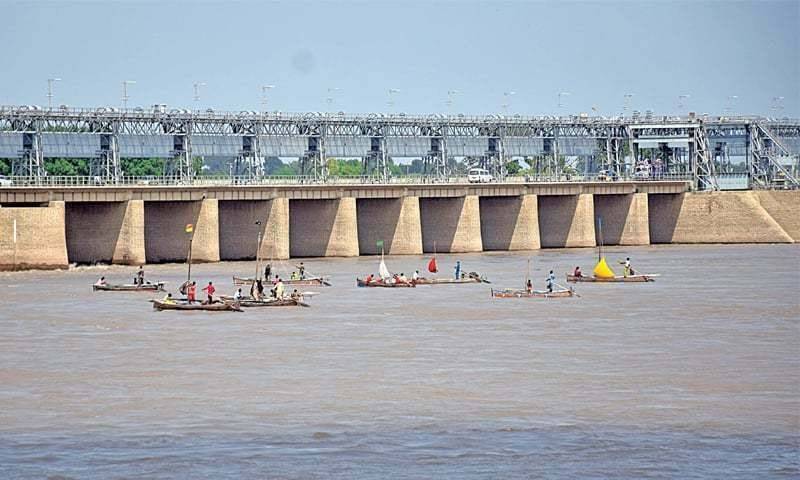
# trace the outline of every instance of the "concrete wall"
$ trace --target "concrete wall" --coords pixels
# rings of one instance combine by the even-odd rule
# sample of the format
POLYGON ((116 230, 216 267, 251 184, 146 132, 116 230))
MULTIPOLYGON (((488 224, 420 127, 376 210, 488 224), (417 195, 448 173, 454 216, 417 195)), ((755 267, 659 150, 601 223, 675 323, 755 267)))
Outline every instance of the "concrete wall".
POLYGON ((214 199, 205 199, 200 201, 172 202, 145 202, 145 240, 146 258, 149 263, 177 261, 186 261, 191 234, 185 233, 185 225, 190 224, 195 225, 192 244, 192 262, 212 262, 220 260, 219 247, 219 222, 218 201, 214 199))
POLYGON ((261 258, 287 259, 289 254, 289 216, 287 199, 277 199, 273 200, 235 201, 219 201, 219 232, 220 254, 221 260, 239 260, 254 259, 256 254, 256 247, 260 232, 261 238, 259 253, 261 258), (257 221, 262 223, 256 226, 257 221))
POLYGON ((590 247, 596 245, 594 218, 594 211, 593 194, 581 194, 579 195, 538 196, 539 228, 542 247, 590 247))
POLYGON ((480 213, 481 233, 484 250, 531 250, 540 248, 540 235, 538 219, 538 201, 536 195, 520 195, 522 196, 499 197, 480 197, 480 213))
POLYGON ((345 197, 340 199, 320 200, 289 200, 289 218, 290 256, 295 257, 320 256, 338 256, 342 257, 359 256, 359 250, 356 200, 352 197, 345 197))
POLYGON ((135 265, 145 263, 144 210, 144 202, 140 200, 132 200, 123 202, 72 203, 66 204, 66 236, 68 256, 71 263, 110 263, 135 265))
POLYGON ((454 253, 473 252, 479 252, 483 250, 481 230, 479 197, 474 195, 469 195, 462 197, 440 198, 420 198, 420 212, 422 232, 423 251, 428 252, 450 252, 454 253))
POLYGON ((745 191, 743 192, 701 192, 681 194, 653 194, 649 196, 650 234, 652 243, 778 243, 793 242, 791 238, 761 205, 759 198, 755 192, 745 191))
POLYGON ((800 242, 800 191, 758 191, 753 193, 755 193, 761 205, 770 215, 795 242, 800 242))
POLYGON ((385 253, 394 255, 401 254, 419 255, 423 253, 419 197, 403 197, 399 198, 373 199, 357 199, 358 238, 360 255, 381 254, 381 249, 377 247, 377 242, 383 240, 385 253))
POLYGON ((49 202, 46 207, 39 206, 29 207, 0 207, 0 270, 10 270, 36 268, 41 269, 47 269, 68 268, 68 263, 65 220, 65 202, 49 202), (16 219, 16 244, 14 241, 13 226, 16 219))
POLYGON ((596 219, 602 219, 602 228, 597 230, 596 235, 598 241, 602 240, 604 245, 646 245, 650 243, 648 204, 648 195, 644 193, 636 193, 624 195, 594 195, 595 226, 599 225, 596 219), (602 239, 600 237, 602 231, 602 239))

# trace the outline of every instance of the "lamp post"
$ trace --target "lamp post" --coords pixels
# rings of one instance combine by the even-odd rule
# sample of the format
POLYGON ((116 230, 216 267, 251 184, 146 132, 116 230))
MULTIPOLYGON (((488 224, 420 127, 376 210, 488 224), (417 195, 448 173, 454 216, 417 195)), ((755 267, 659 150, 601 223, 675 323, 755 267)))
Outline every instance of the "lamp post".
POLYGON ((623 115, 624 117, 627 113, 628 109, 629 109, 632 98, 635 95, 632 93, 625 93, 624 95, 623 115))
POLYGON ((123 109, 127 109, 127 104, 129 97, 127 91, 128 84, 129 85, 131 85, 136 83, 136 81, 132 80, 124 80, 122 83, 122 97, 123 109))
POLYGON ((688 98, 690 98, 690 94, 683 94, 678 96, 678 103, 679 113, 681 113, 684 109, 685 103, 688 98))
POLYGON ((772 98, 773 102, 772 110, 776 112, 776 115, 783 111, 784 107, 783 104, 784 96, 776 96, 772 98))
POLYGON ((393 95, 400 93, 400 90, 396 88, 390 88, 387 93, 388 93, 388 97, 389 99, 387 103, 388 107, 389 106, 390 110, 392 110, 395 104, 393 95))
POLYGON ((454 102, 453 97, 458 94, 461 93, 457 90, 448 90, 447 93, 448 98, 447 98, 446 102, 445 102, 448 108, 448 111, 452 110, 452 109, 454 102))
POLYGON ((270 84, 271 85, 262 85, 261 88, 262 93, 261 98, 262 112, 266 112, 268 99, 267 98, 267 92, 272 89, 276 87, 275 86, 270 84))
POLYGON ((516 94, 516 92, 514 91, 503 92, 504 98, 504 102, 501 106, 504 112, 505 116, 510 105, 510 98, 516 94))
POLYGON ((326 98, 326 102, 328 110, 332 111, 334 100, 334 96, 336 92, 340 91, 340 88, 336 87, 330 87, 327 89, 328 95, 326 98))
POLYGON ((739 96, 737 95, 729 95, 727 98, 728 104, 726 110, 729 116, 733 116, 734 114, 734 101, 738 100, 739 96))
POLYGON ((202 87, 208 85, 204 82, 194 82, 193 86, 194 94, 194 102, 199 105, 200 95, 200 87, 202 87))
POLYGON ((562 97, 565 97, 571 95, 571 93, 569 92, 559 92, 558 95, 558 107, 559 111, 563 106, 562 97))
POLYGON ((61 81, 61 78, 57 78, 53 77, 55 78, 48 78, 48 91, 47 95, 48 99, 48 109, 52 109, 52 100, 54 95, 53 92, 53 86, 54 82, 61 81))

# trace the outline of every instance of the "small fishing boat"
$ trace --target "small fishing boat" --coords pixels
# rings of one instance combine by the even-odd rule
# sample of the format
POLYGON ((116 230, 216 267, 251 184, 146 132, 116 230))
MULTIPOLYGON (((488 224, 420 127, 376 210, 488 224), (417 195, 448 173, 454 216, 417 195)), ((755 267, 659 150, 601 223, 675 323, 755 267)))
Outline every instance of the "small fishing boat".
MULTIPOLYGON (((319 277, 310 277, 310 278, 290 280, 281 279, 285 285, 306 286, 331 286, 331 283, 326 279, 319 277)), ((235 286, 248 286, 254 283, 256 279, 241 277, 233 276, 233 282, 235 286)))
POLYGON ((572 297, 576 295, 573 289, 562 289, 551 292, 544 290, 534 290, 530 291, 517 289, 491 290, 491 297, 496 298, 555 298, 572 297))
POLYGON ((300 299, 294 299, 286 297, 288 298, 262 300, 248 299, 242 299, 238 301, 239 306, 243 308, 260 307, 309 307, 311 306, 300 299))
POLYGON ((208 311, 242 311, 238 303, 232 302, 216 302, 211 304, 193 303, 189 304, 189 303, 180 302, 170 303, 157 300, 151 300, 154 309, 159 311, 166 310, 208 311))
POLYGON ((357 278, 357 287, 371 287, 394 288, 412 288, 416 286, 416 283, 412 281, 406 282, 399 282, 385 281, 382 279, 375 279, 369 282, 364 279, 357 278))
POLYGON ((148 282, 142 285, 130 284, 102 284, 104 285, 94 284, 92 287, 94 292, 95 291, 163 291, 165 282, 152 283, 148 282))
POLYGON ((612 277, 584 276, 577 276, 569 274, 566 274, 567 282, 573 283, 582 282, 596 282, 600 283, 627 282, 655 282, 655 277, 660 276, 656 274, 646 275, 639 275, 619 276, 615 275, 612 277))
POLYGON ((472 272, 460 279, 450 278, 431 278, 421 277, 414 281, 418 285, 431 285, 454 284, 463 284, 492 283, 474 272, 472 272))

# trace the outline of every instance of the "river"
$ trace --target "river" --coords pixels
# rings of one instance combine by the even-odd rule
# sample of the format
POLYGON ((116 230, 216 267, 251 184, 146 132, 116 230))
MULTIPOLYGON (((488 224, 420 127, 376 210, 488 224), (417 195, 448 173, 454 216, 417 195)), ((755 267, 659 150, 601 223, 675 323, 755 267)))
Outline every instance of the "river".
MULTIPOLYGON (((430 478, 434 477, 473 478, 798 478, 800 471, 800 248, 790 245, 608 247, 611 266, 629 254, 638 272, 662 274, 654 284, 577 284, 578 299, 490 299, 489 285, 427 286, 414 289, 356 289, 355 276, 377 271, 378 258, 305 259, 309 272, 330 275, 333 287, 313 287, 312 308, 252 309, 243 313, 154 312, 145 293, 92 292, 90 285, 102 274, 112 283, 131 281, 133 267, 83 267, 64 272, 0 273, 3 297, 0 323, 0 478, 430 478)), ((597 252, 588 248, 437 256, 443 276, 451 274, 455 259, 492 280, 494 287, 521 287, 530 257, 535 285, 541 288, 549 268, 562 275, 577 264, 590 271, 597 252)), ((231 275, 253 275, 254 262, 232 262, 192 266, 198 284, 213 280, 222 293, 232 292, 231 275)), ((184 265, 147 266, 147 276, 175 288, 185 277, 184 265)), ((428 257, 388 257, 389 269, 408 275, 425 264, 428 257)))

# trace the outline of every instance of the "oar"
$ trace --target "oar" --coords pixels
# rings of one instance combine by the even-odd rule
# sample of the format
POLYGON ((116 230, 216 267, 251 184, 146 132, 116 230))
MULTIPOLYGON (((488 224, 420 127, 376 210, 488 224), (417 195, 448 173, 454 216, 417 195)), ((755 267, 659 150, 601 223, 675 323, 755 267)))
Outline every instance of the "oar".
POLYGON ((573 295, 579 298, 581 298, 581 297, 578 293, 573 290, 575 289, 569 289, 557 283, 555 285, 562 289, 569 290, 573 291, 573 295))

